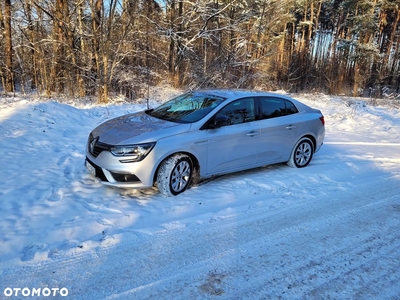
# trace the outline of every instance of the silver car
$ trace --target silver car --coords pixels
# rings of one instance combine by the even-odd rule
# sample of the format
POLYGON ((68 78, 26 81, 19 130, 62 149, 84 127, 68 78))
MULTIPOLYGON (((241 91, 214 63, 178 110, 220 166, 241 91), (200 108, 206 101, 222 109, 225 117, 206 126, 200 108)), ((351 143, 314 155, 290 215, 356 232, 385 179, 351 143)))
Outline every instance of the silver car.
POLYGON ((178 195, 187 189, 191 183, 214 176, 272 164, 285 162, 292 167, 302 168, 310 163, 314 153, 320 149, 325 135, 324 117, 319 110, 311 108, 288 96, 273 93, 238 90, 201 90, 186 93, 175 98, 154 109, 122 116, 105 122, 93 130, 89 136, 86 149, 86 165, 89 171, 105 184, 119 187, 140 189, 152 187, 156 185, 161 193, 166 196, 178 195))

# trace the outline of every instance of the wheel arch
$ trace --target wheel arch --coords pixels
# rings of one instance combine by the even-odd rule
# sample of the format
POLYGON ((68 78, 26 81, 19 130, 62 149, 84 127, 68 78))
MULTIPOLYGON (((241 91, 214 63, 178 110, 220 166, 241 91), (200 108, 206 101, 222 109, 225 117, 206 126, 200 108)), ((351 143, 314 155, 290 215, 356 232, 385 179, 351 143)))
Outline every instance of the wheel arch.
POLYGON ((316 139, 313 135, 309 134, 302 136, 298 141, 304 138, 306 138, 310 139, 313 145, 313 152, 315 152, 316 148, 316 139))
POLYGON ((307 166, 310 162, 312 158, 315 151, 316 145, 316 140, 312 135, 306 134, 297 140, 296 144, 295 144, 291 153, 289 159, 286 163, 288 166, 296 168, 302 168, 307 166), (307 155, 304 155, 305 152, 302 153, 300 158, 301 162, 297 162, 298 158, 296 157, 296 153, 298 148, 303 142, 303 141, 308 143, 310 148, 311 153, 307 155), (303 158, 307 156, 309 156, 305 162, 303 162, 303 158))
POLYGON ((159 171, 159 169, 163 162, 173 156, 179 154, 183 154, 189 156, 193 165, 193 171, 192 180, 197 183, 199 179, 200 169, 200 165, 199 161, 195 155, 194 154, 187 151, 177 151, 170 154, 165 157, 159 162, 155 171, 153 175, 153 185, 155 185, 157 181, 157 175, 159 171))

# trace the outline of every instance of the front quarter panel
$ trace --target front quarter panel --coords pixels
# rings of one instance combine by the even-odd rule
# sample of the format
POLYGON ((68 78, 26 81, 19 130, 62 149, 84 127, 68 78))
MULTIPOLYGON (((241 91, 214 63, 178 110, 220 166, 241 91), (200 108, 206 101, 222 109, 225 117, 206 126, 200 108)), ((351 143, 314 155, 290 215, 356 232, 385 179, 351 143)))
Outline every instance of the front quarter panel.
POLYGON ((193 130, 188 132, 164 138, 158 140, 156 145, 152 151, 152 156, 154 160, 153 175, 155 177, 158 168, 162 161, 174 154, 179 153, 187 153, 195 157, 199 163, 200 166, 204 166, 207 160, 207 150, 208 144, 206 132, 205 130, 193 130))

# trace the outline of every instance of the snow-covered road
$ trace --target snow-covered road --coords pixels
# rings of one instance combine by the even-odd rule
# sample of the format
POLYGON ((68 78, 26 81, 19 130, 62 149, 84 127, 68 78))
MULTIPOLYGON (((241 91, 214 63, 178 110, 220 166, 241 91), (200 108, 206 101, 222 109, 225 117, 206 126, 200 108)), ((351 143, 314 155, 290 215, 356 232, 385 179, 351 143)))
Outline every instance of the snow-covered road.
POLYGON ((179 226, 151 235, 131 234, 121 239, 117 245, 66 257, 61 257, 33 266, 16 269, 2 277, 6 286, 68 288, 70 297, 77 299, 200 299, 216 297, 223 299, 293 299, 297 298, 312 299, 398 299, 400 292, 400 235, 399 226, 400 204, 398 193, 398 178, 375 181, 379 189, 367 182, 357 184, 354 192, 340 191, 329 197, 323 197, 276 209, 265 207, 235 214, 220 220, 210 219, 210 222, 199 224, 193 223, 184 227, 179 226))
POLYGON ((299 95, 299 99, 314 107, 321 109, 327 122, 326 142, 306 169, 293 169, 282 164, 220 177, 190 189, 177 197, 164 198, 155 190, 133 191, 104 187, 90 176, 83 165, 86 136, 94 126, 105 119, 130 111, 137 110, 144 106, 114 105, 103 107, 61 104, 54 102, 0 100, 0 166, 4 175, 0 185, 0 227, 0 298, 25 299, 23 292, 35 298, 100 299, 400 299, 400 111, 389 107, 376 107, 327 96, 299 95), (60 289, 68 289, 68 296, 63 298, 60 289), (57 294, 43 297, 43 291, 57 294))

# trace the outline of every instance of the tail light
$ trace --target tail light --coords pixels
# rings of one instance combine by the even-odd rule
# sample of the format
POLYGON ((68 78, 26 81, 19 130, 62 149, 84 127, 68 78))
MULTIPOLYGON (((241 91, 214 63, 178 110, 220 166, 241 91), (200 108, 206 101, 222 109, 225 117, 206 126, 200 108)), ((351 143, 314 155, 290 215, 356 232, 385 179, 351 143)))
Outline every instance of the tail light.
POLYGON ((319 118, 322 124, 325 125, 325 121, 324 116, 322 116, 319 118))

